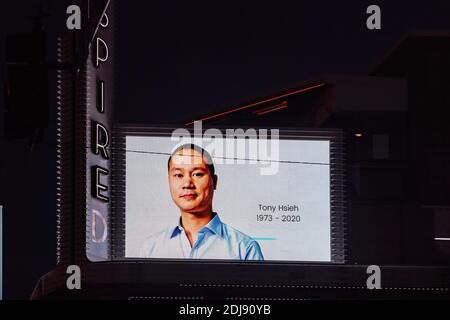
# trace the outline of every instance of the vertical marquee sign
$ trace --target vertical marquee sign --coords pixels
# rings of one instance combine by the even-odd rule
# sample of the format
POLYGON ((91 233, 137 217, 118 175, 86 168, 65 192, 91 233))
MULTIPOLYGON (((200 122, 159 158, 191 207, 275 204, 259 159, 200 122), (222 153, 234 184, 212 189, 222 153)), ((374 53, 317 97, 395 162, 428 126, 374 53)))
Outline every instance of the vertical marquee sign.
POLYGON ((113 102, 114 58, 114 22, 113 1, 92 1, 80 0, 75 2, 80 6, 82 14, 82 30, 70 31, 58 39, 58 61, 61 66, 69 66, 58 71, 58 87, 57 91, 58 107, 57 190, 58 228, 58 265, 82 265, 87 262, 111 261, 110 237, 111 233, 110 217, 111 205, 111 138, 113 102))
POLYGON ((87 128, 88 146, 86 161, 86 169, 88 173, 86 177, 87 188, 86 253, 89 260, 94 262, 111 260, 110 239, 111 228, 110 223, 111 201, 111 139, 113 96, 114 62, 113 45, 114 39, 112 6, 109 6, 102 18, 96 34, 91 45, 90 55, 87 66, 87 128))

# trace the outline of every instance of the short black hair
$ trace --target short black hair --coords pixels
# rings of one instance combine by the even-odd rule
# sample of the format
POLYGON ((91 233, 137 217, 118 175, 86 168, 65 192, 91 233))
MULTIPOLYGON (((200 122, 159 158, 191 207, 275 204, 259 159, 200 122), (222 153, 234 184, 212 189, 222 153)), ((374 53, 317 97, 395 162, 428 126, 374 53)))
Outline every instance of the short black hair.
POLYGON ((175 149, 170 156, 168 160, 168 170, 170 170, 170 163, 174 155, 181 150, 187 149, 194 150, 201 154, 205 160, 211 176, 215 176, 215 169, 213 161, 211 155, 204 149, 197 145, 193 144, 184 144, 175 149))

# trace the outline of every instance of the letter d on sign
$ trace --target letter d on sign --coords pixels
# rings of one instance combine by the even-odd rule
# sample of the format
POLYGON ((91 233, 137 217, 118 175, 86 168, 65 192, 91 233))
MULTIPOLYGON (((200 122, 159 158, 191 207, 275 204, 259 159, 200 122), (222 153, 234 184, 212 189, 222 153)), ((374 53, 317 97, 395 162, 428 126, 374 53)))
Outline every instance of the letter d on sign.
POLYGON ((80 267, 75 265, 72 265, 68 267, 66 273, 71 276, 69 276, 66 282, 66 285, 69 290, 81 290, 81 271, 80 267))
POLYGON ((367 288, 370 290, 375 290, 373 289, 380 290, 381 288, 381 270, 379 266, 374 265, 367 267, 367 274, 371 274, 367 280, 366 285, 367 283, 367 288))

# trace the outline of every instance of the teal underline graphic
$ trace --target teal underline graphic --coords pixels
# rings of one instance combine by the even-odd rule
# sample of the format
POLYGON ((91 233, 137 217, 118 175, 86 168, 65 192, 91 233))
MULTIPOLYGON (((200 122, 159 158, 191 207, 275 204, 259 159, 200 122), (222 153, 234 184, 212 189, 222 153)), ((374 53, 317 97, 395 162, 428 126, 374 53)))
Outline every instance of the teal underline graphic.
POLYGON ((276 238, 253 238, 253 240, 258 241, 274 241, 279 239, 276 238))

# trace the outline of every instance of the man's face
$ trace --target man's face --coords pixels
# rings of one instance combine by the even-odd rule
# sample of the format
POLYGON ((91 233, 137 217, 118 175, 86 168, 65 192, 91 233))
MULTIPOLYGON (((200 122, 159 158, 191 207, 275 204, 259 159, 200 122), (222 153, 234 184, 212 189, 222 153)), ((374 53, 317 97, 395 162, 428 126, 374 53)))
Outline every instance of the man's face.
POLYGON ((169 185, 172 198, 175 203, 183 212, 192 213, 211 213, 212 207, 213 194, 216 186, 217 176, 212 177, 206 163, 204 158, 200 152, 192 149, 182 149, 172 156, 169 166, 169 185))

